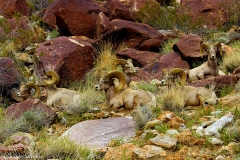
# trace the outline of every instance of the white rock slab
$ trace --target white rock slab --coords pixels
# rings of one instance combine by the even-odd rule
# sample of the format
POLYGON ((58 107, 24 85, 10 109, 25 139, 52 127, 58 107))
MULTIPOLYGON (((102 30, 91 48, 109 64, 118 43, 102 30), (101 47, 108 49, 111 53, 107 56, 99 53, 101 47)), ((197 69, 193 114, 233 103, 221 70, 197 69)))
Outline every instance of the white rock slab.
POLYGON ((134 119, 130 116, 124 116, 126 117, 110 118, 106 119, 90 120, 84 121, 74 125, 64 133, 63 133, 61 137, 66 136, 71 140, 75 141, 76 143, 81 145, 90 147, 97 150, 98 149, 106 148, 111 139, 120 139, 127 140, 135 136, 136 135, 135 130, 136 129, 134 119))

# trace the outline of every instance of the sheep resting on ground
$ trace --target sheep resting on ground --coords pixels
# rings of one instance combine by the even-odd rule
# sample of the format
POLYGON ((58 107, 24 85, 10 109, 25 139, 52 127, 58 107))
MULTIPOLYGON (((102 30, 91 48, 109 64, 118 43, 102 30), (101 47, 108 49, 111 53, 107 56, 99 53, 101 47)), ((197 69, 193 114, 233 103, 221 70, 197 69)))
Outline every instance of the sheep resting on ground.
POLYGON ((101 78, 97 86, 96 84, 95 89, 100 90, 104 90, 106 94, 106 98, 108 103, 109 109, 112 110, 118 109, 122 107, 129 110, 136 108, 136 107, 146 105, 146 106, 155 107, 156 105, 156 98, 154 94, 150 92, 139 89, 138 90, 134 90, 130 88, 124 88, 125 84, 125 77, 123 73, 119 71, 113 71, 101 78), (119 82, 117 86, 114 82, 117 79, 119 82))

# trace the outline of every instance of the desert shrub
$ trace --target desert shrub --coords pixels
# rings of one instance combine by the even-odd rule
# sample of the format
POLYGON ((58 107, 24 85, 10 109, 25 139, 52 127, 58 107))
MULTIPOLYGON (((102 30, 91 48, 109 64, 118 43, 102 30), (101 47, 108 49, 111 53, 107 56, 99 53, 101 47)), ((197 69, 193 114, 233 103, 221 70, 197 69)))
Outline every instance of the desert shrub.
POLYGON ((233 88, 229 86, 224 86, 226 87, 223 87, 217 90, 216 93, 217 97, 219 97, 220 98, 225 96, 229 94, 233 91, 233 88))
POLYGON ((139 106, 132 114, 134 120, 137 128, 138 130, 142 130, 148 121, 152 120, 153 118, 153 112, 151 108, 147 106, 139 106))
POLYGON ((153 85, 149 83, 144 81, 140 81, 138 85, 138 89, 140 89, 151 92, 152 93, 156 93, 158 89, 159 88, 155 85, 153 85))
POLYGON ((11 119, 6 117, 3 111, 0 116, 0 127, 1 125, 0 132, 0 142, 4 142, 8 136, 10 136, 17 132, 28 132, 39 131, 41 128, 49 123, 46 117, 45 113, 38 111, 27 111, 29 112, 25 112, 19 119, 11 119))
POLYGON ((229 20, 226 22, 225 23, 224 28, 228 28, 228 29, 234 25, 239 25, 240 23, 240 1, 238 0, 227 0, 227 1, 221 4, 220 3, 220 8, 221 6, 222 10, 226 11, 227 15, 226 15, 229 20))
POLYGON ((223 70, 223 72, 228 73, 232 73, 234 70, 235 69, 240 66, 240 56, 239 52, 240 48, 239 45, 240 47, 240 41, 236 41, 229 45, 233 48, 233 54, 223 57, 222 63, 221 63, 219 67, 220 67, 221 70, 223 70))
POLYGON ((81 146, 77 144, 65 137, 62 137, 55 140, 53 140, 49 139, 44 142, 42 142, 40 146, 38 148, 38 152, 41 158, 42 157, 44 159, 57 159, 61 160, 84 159, 92 159, 97 158, 93 155, 94 153, 89 148, 82 146, 81 146))
POLYGON ((185 33, 190 33, 201 28, 204 23, 199 17, 197 20, 193 20, 189 9, 184 8, 184 12, 179 11, 181 6, 175 5, 172 7, 161 6, 156 4, 153 4, 152 1, 148 1, 145 6, 139 9, 139 10, 136 14, 136 19, 138 19, 142 22, 148 24, 153 27, 157 29, 172 29, 176 28, 180 30, 185 33))
POLYGON ((53 0, 27 0, 29 7, 34 11, 41 11, 43 9, 49 7, 47 6, 51 6, 49 5, 55 1, 53 0))
POLYGON ((175 43, 178 42, 179 39, 177 38, 173 38, 175 39, 169 39, 168 41, 164 42, 164 45, 163 43, 162 47, 160 51, 160 54, 163 55, 174 51, 173 50, 172 48, 175 43))
POLYGON ((160 107, 162 110, 166 110, 174 112, 178 112, 182 110, 185 104, 184 99, 184 95, 182 93, 181 88, 175 87, 169 87, 171 88, 167 88, 165 92, 162 93, 160 97, 160 102, 159 102, 160 107))
POLYGON ((112 43, 111 40, 107 41, 103 41, 105 40, 98 42, 95 47, 96 47, 96 53, 95 51, 96 58, 95 67, 90 71, 88 76, 92 76, 92 78, 100 77, 107 72, 111 71, 112 68, 111 67, 112 63, 117 59, 116 54, 117 51, 115 47, 112 43))
POLYGON ((162 125, 157 125, 155 126, 155 130, 156 130, 160 133, 166 133, 166 132, 169 128, 169 126, 165 124, 160 124, 162 125))

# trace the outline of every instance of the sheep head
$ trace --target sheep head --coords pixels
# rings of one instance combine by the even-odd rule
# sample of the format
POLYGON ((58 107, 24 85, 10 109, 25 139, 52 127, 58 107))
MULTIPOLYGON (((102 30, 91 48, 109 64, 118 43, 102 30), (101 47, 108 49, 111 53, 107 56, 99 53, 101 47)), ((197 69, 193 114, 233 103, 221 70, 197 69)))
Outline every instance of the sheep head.
POLYGON ((123 60, 125 59, 118 59, 115 61, 114 62, 112 66, 112 69, 115 70, 116 70, 116 67, 120 65, 121 65, 122 68, 124 73, 127 74, 136 74, 138 72, 137 68, 134 67, 131 59, 123 60))
POLYGON ((105 90, 105 91, 109 89, 111 86, 115 86, 114 83, 114 79, 118 79, 119 81, 119 85, 115 87, 115 90, 118 91, 124 88, 125 84, 125 77, 123 73, 119 71, 113 71, 102 77, 98 83, 99 84, 95 86, 95 89, 100 90, 105 90))
POLYGON ((50 70, 48 71, 47 71, 43 77, 43 79, 42 79, 45 84, 48 85, 58 84, 59 80, 60 80, 59 76, 55 71, 51 70, 50 70))
POLYGON ((184 70, 180 68, 174 68, 168 72, 167 70, 163 70, 164 75, 163 77, 162 84, 169 85, 173 84, 173 82, 174 84, 176 80, 179 76, 180 78, 180 85, 185 85, 187 79, 187 75, 185 71, 186 70, 184 70))
POLYGON ((208 54, 208 60, 215 61, 216 61, 216 55, 217 51, 219 51, 221 56, 222 56, 222 47, 220 42, 216 42, 212 44, 209 44, 205 42, 202 42, 200 45, 200 53, 202 58, 203 54, 203 50, 206 50, 208 54))
POLYGON ((31 96, 33 98, 39 98, 40 93, 40 89, 39 86, 32 82, 31 83, 25 84, 21 84, 20 86, 19 93, 16 95, 24 99, 26 99, 30 97, 31 96), (31 95, 31 90, 33 89, 35 90, 35 94, 33 95, 31 95))

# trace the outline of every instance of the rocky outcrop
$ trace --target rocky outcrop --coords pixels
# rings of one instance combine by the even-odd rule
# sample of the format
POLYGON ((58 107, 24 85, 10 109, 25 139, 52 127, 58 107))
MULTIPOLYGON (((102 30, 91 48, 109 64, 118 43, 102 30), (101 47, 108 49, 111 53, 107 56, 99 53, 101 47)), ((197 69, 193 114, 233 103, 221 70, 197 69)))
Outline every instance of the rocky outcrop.
POLYGON ((220 24, 224 24, 228 17, 227 16, 227 9, 228 9, 232 8, 229 6, 229 8, 223 8, 232 3, 225 0, 198 0, 200 1, 194 0, 182 0, 181 3, 181 9, 184 9, 180 12, 186 13, 190 11, 193 20, 202 20, 206 26, 213 28, 220 24))
POLYGON ((43 17, 44 21, 53 29, 59 29, 63 36, 64 35, 69 36, 73 35, 78 36, 86 36, 90 38, 94 38, 94 34, 96 27, 96 22, 98 14, 98 13, 102 12, 106 12, 107 10, 96 3, 90 0, 60 0, 52 3, 47 9, 43 17))
POLYGON ((85 37, 68 37, 62 36, 39 44, 39 46, 36 51, 36 55, 38 60, 34 65, 35 69, 34 69, 37 76, 36 78, 40 84, 44 84, 41 79, 45 72, 49 70, 54 70, 59 74, 60 78, 60 85, 67 84, 74 81, 80 81, 89 70, 93 67, 94 57, 93 53, 94 49, 91 43, 88 43, 92 41, 85 37))
POLYGON ((118 0, 107 0, 104 6, 104 7, 109 10, 108 11, 107 16, 108 16, 110 20, 117 19, 127 20, 130 21, 134 21, 133 16, 131 12, 129 10, 123 3, 118 0))
MULTIPOLYGON (((110 21, 108 25, 103 29, 101 33, 102 35, 100 36, 101 40, 112 39, 113 42, 117 44, 123 42, 125 43, 128 48, 133 48, 138 49, 142 45, 146 45, 143 43, 147 43, 144 41, 147 41, 151 39, 157 39, 158 41, 158 46, 162 46, 164 42, 165 38, 162 34, 150 26, 145 24, 128 21, 124 20, 115 19, 111 21, 110 21)), ((156 42, 154 45, 156 46, 156 42)))
POLYGON ((173 49, 175 52, 179 52, 184 58, 190 61, 193 60, 199 59, 201 57, 200 52, 200 43, 202 42, 202 38, 200 37, 196 34, 191 34, 181 39, 176 43, 173 45, 173 49))
POLYGON ((29 16, 30 14, 30 9, 28 5, 26 0, 0 0, 0 15, 2 15, 8 18, 12 18, 14 14, 19 12, 20 13, 26 16, 29 16))
POLYGON ((161 57, 159 53, 146 51, 142 51, 130 48, 126 48, 126 49, 121 50, 117 52, 117 56, 121 57, 125 59, 129 59, 129 58, 136 62, 139 65, 133 65, 135 66, 144 67, 148 64, 152 64, 153 62, 157 60, 161 57))

